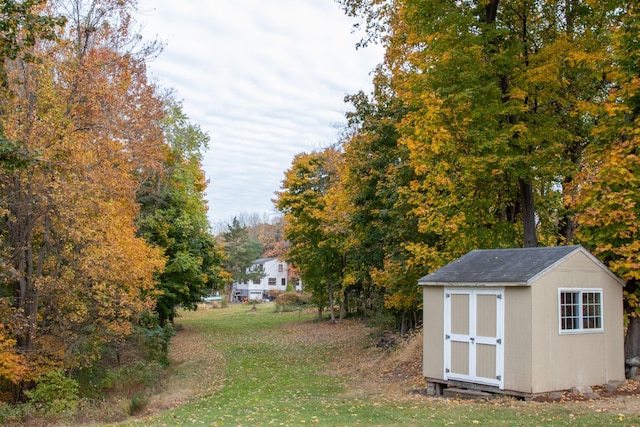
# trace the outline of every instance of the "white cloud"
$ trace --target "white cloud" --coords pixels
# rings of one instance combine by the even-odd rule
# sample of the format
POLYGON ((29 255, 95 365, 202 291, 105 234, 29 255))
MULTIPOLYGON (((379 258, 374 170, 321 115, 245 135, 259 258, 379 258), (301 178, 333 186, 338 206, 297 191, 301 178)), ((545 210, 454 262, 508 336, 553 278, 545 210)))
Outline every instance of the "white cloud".
POLYGON ((162 85, 176 90, 178 99, 182 98, 185 114, 211 136, 210 150, 205 154, 203 165, 210 183, 207 193, 210 220, 214 223, 244 212, 274 212, 272 198, 279 189, 285 172, 296 154, 333 143, 337 137, 335 124, 344 121, 344 95, 362 90, 369 91, 371 86, 370 71, 383 59, 380 47, 356 50, 355 45, 361 35, 350 33, 353 23, 333 0, 192 0, 181 2, 170 0, 140 0, 145 38, 150 39, 157 37, 167 43, 164 52, 149 64, 150 74, 162 85))

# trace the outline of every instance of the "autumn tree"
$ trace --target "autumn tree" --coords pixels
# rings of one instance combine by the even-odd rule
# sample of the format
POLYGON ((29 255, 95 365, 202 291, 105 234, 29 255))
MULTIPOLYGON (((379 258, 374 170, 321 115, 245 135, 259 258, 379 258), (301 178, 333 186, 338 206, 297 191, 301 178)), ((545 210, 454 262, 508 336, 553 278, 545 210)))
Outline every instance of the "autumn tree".
MULTIPOLYGON (((0 165, 0 207, 2 213, 4 279, 3 294, 11 303, 11 316, 3 320, 15 339, 16 352, 26 358, 30 369, 21 380, 31 380, 44 370, 90 365, 101 358, 107 348, 118 348, 133 332, 141 317, 155 308, 155 274, 165 267, 161 252, 137 236, 136 218, 138 211, 136 195, 143 182, 160 170, 162 158, 162 133, 159 124, 163 116, 162 103, 147 79, 145 61, 147 46, 134 51, 137 39, 130 28, 130 1, 49 1, 47 9, 38 9, 50 16, 63 16, 66 23, 55 44, 46 37, 22 44, 25 54, 4 60, 7 82, 2 97, 3 114, 0 123, 5 139, 34 156, 20 169, 6 164, 0 165)), ((18 41, 29 35, 19 32, 18 41)))
MULTIPOLYGON (((337 319, 334 307, 337 301, 344 308, 344 299, 343 278, 345 266, 345 229, 337 208, 341 204, 336 199, 335 186, 338 179, 338 168, 341 163, 339 150, 330 147, 318 152, 298 154, 294 159, 291 167, 285 174, 281 189, 277 194, 275 202, 277 209, 284 214, 285 226, 285 236, 291 246, 285 256, 286 260, 298 268, 306 290, 312 292, 321 317, 324 306, 328 306, 332 322, 337 319)), ((341 308, 340 313, 345 313, 341 308)))
POLYGON ((421 292, 414 284, 424 271, 423 266, 412 261, 411 247, 426 238, 417 229, 417 221, 410 214, 411 206, 400 189, 408 184, 415 176, 408 164, 408 152, 405 147, 398 144, 399 134, 397 127, 406 111, 396 97, 390 96, 384 75, 379 69, 375 79, 375 92, 368 98, 363 92, 346 98, 354 108, 347 115, 350 127, 343 143, 344 159, 340 174, 343 190, 348 201, 348 256, 346 279, 351 285, 351 291, 361 295, 362 308, 367 312, 379 313, 386 310, 400 321, 400 332, 404 333, 421 322, 421 292))
MULTIPOLYGON (((571 213, 562 202, 562 193, 572 180, 577 170, 582 151, 590 142, 590 130, 593 125, 589 112, 606 94, 606 84, 601 77, 607 66, 607 36, 615 8, 613 4, 586 5, 581 2, 535 2, 500 1, 447 3, 409 0, 392 2, 346 0, 341 2, 347 12, 382 21, 380 36, 388 49, 384 66, 392 79, 388 89, 400 99, 408 112, 399 124, 400 141, 410 152, 409 162, 419 177, 409 186, 421 232, 440 235, 450 259, 475 247, 551 244, 571 241, 571 213)), ((425 246, 425 254, 433 249, 425 246)))
MULTIPOLYGON (((385 61, 377 68, 370 100, 361 94, 350 98, 356 108, 352 116, 360 126, 345 142, 345 186, 352 201, 351 238, 354 243, 351 255, 362 260, 355 272, 385 289, 387 305, 410 306, 409 282, 419 271, 425 273, 475 248, 567 244, 574 239, 575 215, 590 206, 571 203, 571 196, 580 191, 584 175, 579 174, 584 154, 599 150, 603 123, 607 129, 601 107, 612 87, 611 69, 615 64, 638 63, 633 47, 635 15, 626 14, 626 30, 614 33, 619 39, 628 38, 624 53, 612 58, 611 28, 620 28, 620 15, 633 8, 628 2, 536 1, 436 2, 428 0, 338 0, 346 14, 357 17, 366 32, 360 47, 376 41, 386 48, 385 61)), ((590 161, 590 173, 604 170, 590 161)), ((621 153, 608 159, 625 158, 621 153)))
POLYGON ((211 232, 206 213, 207 207, 204 197, 206 182, 201 166, 202 156, 208 145, 209 137, 196 125, 190 123, 179 104, 169 96, 165 102, 166 115, 163 124, 165 143, 165 153, 164 168, 157 176, 145 183, 144 191, 139 191, 138 200, 142 207, 138 221, 141 235, 150 243, 163 249, 166 259, 166 268, 159 276, 159 293, 156 298, 155 310, 161 326, 173 321, 178 307, 194 310, 201 298, 222 286, 223 274, 221 267, 224 257, 211 232))
POLYGON ((284 220, 282 215, 264 214, 243 212, 236 215, 227 222, 222 221, 217 225, 218 234, 228 231, 229 226, 232 225, 235 219, 240 227, 246 228, 249 238, 260 243, 262 250, 262 256, 267 257, 279 257, 286 251, 287 243, 284 237, 284 220))
MULTIPOLYGON (((14 1, 3 1, 0 5, 0 31, 2 35, 0 39, 0 89, 7 90, 7 70, 5 66, 5 61, 21 60, 28 61, 33 59, 30 50, 39 39, 56 40, 56 29, 64 24, 65 20, 63 16, 54 16, 44 13, 45 0, 27 0, 18 2, 14 1)), ((11 141, 3 137, 0 128, 0 163, 16 166, 24 165, 34 154, 26 152, 25 148, 15 141, 11 141)))
POLYGON ((608 76, 611 82, 609 94, 599 115, 600 119, 595 131, 597 141, 586 150, 579 178, 567 200, 577 212, 578 238, 586 245, 617 274, 627 282, 624 292, 625 298, 625 311, 629 321, 625 343, 625 359, 640 355, 640 156, 640 55, 637 44, 637 36, 640 32, 640 14, 637 5, 630 2, 618 11, 623 14, 619 26, 614 28, 611 49, 614 56, 614 66, 608 76))

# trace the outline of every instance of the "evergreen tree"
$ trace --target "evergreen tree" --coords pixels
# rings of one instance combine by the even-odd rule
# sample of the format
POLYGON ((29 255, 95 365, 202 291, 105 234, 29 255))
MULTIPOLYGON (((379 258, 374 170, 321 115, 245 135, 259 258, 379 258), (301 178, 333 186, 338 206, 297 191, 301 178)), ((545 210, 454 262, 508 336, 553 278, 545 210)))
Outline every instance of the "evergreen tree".
MULTIPOLYGON (((242 283, 246 283, 262 277, 263 273, 259 271, 251 269, 252 263, 262 255, 262 247, 259 241, 250 238, 248 229, 240 223, 237 217, 234 217, 231 224, 227 225, 227 230, 219 235, 219 236, 226 258, 223 264, 224 269, 230 276, 227 285, 230 286, 231 282, 242 283)), ((230 295, 230 288, 228 288, 228 295, 230 295)))

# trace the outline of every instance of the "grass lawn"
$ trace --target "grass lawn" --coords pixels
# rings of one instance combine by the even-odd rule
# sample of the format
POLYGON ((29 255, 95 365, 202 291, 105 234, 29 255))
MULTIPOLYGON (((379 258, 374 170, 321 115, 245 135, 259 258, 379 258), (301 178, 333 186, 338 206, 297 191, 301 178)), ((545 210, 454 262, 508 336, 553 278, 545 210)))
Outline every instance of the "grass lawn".
MULTIPOLYGON (((486 402, 472 402, 434 398, 410 391, 425 386, 414 379, 397 380, 389 361, 397 357, 393 351, 377 349, 371 345, 373 331, 358 321, 349 321, 337 324, 316 321, 314 312, 278 314, 273 304, 259 304, 256 311, 244 304, 221 309, 208 309, 182 313, 177 322, 180 330, 173 343, 172 354, 173 363, 163 396, 165 403, 174 398, 174 408, 157 412, 164 407, 161 401, 150 401, 149 413, 123 425, 175 426, 180 425, 228 426, 299 426, 306 425, 329 426, 416 426, 437 425, 526 426, 569 425, 573 426, 640 425, 640 414, 623 402, 608 406, 598 402, 541 403, 502 398, 486 402)), ((638 409, 637 397, 630 398, 638 409)))

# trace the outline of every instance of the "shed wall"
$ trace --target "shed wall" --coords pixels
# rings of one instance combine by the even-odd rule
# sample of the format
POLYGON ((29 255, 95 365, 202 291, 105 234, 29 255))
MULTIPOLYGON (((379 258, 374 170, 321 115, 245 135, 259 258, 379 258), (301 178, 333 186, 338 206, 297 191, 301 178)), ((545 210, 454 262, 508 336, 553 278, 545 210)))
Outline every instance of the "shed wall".
POLYGON ((437 379, 444 379, 444 287, 437 287, 425 286, 423 289, 423 333, 424 337, 423 348, 423 373, 425 377, 437 379))
POLYGON ((541 393, 558 390, 563 390, 582 385, 594 385, 603 384, 611 380, 624 380, 622 297, 622 286, 582 253, 578 252, 547 274, 531 285, 533 310, 532 323, 533 327, 532 342, 532 393, 541 393), (558 288, 597 288, 603 290, 603 331, 571 334, 560 334, 559 327, 558 288))
POLYGON ((510 287, 505 289, 505 304, 504 377, 504 389, 526 393, 532 393, 532 318, 531 287, 510 287))

